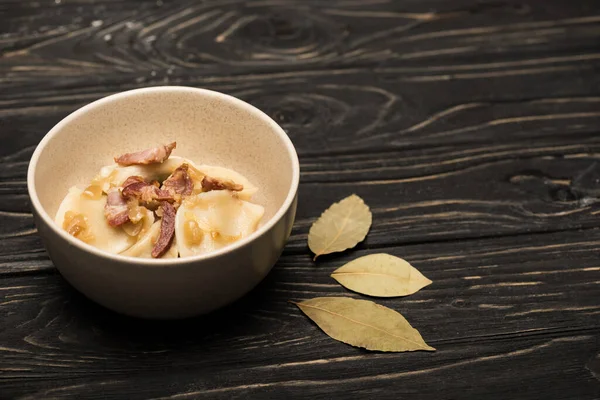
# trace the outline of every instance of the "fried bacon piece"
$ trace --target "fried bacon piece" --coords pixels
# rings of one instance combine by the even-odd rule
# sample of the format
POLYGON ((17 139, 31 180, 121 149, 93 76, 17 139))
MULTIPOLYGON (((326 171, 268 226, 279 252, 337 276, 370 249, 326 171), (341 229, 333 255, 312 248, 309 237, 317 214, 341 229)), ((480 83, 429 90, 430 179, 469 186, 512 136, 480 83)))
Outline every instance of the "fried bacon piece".
POLYGON ((161 163, 168 159, 171 153, 176 147, 176 141, 169 144, 132 153, 127 153, 114 158, 114 161, 120 165, 124 166, 135 165, 144 165, 157 163, 161 163))
POLYGON ((160 187, 160 183, 156 180, 154 180, 148 183, 145 179, 140 176, 130 176, 123 182, 122 186, 123 188, 132 184, 137 183, 144 183, 152 185, 158 188, 160 187))
POLYGON ((175 230, 175 223, 176 211, 172 204, 166 201, 161 202, 162 216, 159 236, 153 247, 151 254, 153 258, 158 258, 165 254, 168 251, 172 244, 175 230))
POLYGON ((183 196, 187 196, 191 194, 194 186, 193 182, 188 172, 189 166, 187 163, 184 163, 176 169, 162 184, 162 189, 169 191, 173 195, 177 194, 183 196))
POLYGON ((243 186, 234 182, 230 180, 222 180, 217 178, 213 178, 208 176, 205 176, 202 181, 202 187, 204 191, 220 190, 243 191, 243 186))
POLYGON ((104 208, 104 214, 106 219, 110 226, 116 227, 121 225, 129 221, 129 212, 126 200, 122 195, 118 188, 110 188, 107 194, 107 201, 104 208))
POLYGON ((144 178, 143 178, 140 176, 130 176, 123 182, 122 186, 123 188, 135 183, 145 182, 144 178))
POLYGON ((173 196, 169 191, 158 188, 158 182, 147 182, 142 177, 136 176, 130 176, 124 183, 122 194, 124 198, 129 199, 136 198, 142 206, 152 209, 156 209, 161 201, 170 202, 174 202, 175 200, 173 196))

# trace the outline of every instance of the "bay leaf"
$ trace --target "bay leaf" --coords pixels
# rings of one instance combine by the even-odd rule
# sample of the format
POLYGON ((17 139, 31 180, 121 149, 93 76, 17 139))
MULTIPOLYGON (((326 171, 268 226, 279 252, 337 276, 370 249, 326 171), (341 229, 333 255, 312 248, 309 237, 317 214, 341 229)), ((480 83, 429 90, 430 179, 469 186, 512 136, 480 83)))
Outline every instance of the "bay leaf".
POLYGON ((412 327, 401 314, 393 310, 370 301, 353 299, 346 297, 318 297, 295 304, 328 335, 334 339, 355 346, 377 351, 392 352, 414 351, 418 350, 435 351, 433 347, 426 344, 418 331, 412 327))
POLYGON ((326 210, 322 214, 318 220, 314 222, 310 229, 308 237, 308 245, 311 251, 315 254, 314 259, 322 255, 346 250, 355 246, 365 238, 368 232, 372 222, 372 215, 370 209, 359 196, 353 194, 332 205, 326 210))
POLYGON ((409 263, 401 258, 387 254, 381 253, 379 254, 372 254, 358 258, 348 263, 334 271, 331 276, 343 286, 353 291, 371 296, 384 297, 406 296, 415 293, 432 282, 409 263))

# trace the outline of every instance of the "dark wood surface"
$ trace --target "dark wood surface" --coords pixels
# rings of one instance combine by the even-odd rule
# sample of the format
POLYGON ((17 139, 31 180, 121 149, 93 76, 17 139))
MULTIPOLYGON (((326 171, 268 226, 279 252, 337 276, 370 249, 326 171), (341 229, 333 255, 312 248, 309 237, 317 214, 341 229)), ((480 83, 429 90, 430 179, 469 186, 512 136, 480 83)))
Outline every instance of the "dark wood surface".
POLYGON ((4 0, 0 2, 0 399, 124 398, 129 399, 261 398, 512 399, 600 399, 600 5, 599 1, 348 0, 326 1, 264 0, 260 1, 4 0), (169 323, 132 320, 104 310, 70 288, 52 266, 32 223, 25 180, 28 161, 37 143, 55 123, 84 104, 122 90, 164 84, 204 87, 235 95, 263 109, 285 128, 299 151, 302 173, 297 221, 286 250, 270 275, 248 297, 211 316, 169 323), (370 353, 331 340, 287 301, 326 295, 352 295, 328 277, 333 270, 356 256, 383 251, 406 258, 435 282, 411 297, 379 301, 403 313, 437 351, 398 354, 370 353), (353 251, 312 262, 305 240, 311 222, 331 203, 356 192, 374 209, 374 225, 367 239, 353 251))

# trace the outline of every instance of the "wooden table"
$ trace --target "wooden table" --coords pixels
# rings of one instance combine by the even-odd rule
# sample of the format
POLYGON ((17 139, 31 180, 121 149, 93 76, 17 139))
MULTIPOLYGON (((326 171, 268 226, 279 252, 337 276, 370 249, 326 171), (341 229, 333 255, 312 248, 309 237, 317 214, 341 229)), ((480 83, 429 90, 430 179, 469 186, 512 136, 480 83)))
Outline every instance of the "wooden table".
POLYGON ((261 1, 1 0, 0 13, 0 399, 122 398, 127 399, 263 398, 508 399, 600 399, 600 204, 600 3, 596 1, 507 1, 267 0, 261 1), (286 129, 298 150, 302 169, 299 207, 295 227, 284 254, 266 280, 249 295, 225 310, 206 317, 171 323, 134 320, 104 310, 70 288, 49 261, 33 226, 25 180, 29 157, 44 134, 62 118, 87 103, 118 91, 156 85, 184 85, 214 89, 237 96, 263 109, 286 129), (333 270, 354 257, 381 251, 406 258, 435 282, 411 297, 378 301, 404 314, 438 352, 371 353, 331 340, 287 301, 334 295, 354 296, 328 277, 333 270), (366 241, 352 251, 312 263, 306 240, 310 225, 326 206, 352 193, 360 195, 373 209, 374 225, 366 241))

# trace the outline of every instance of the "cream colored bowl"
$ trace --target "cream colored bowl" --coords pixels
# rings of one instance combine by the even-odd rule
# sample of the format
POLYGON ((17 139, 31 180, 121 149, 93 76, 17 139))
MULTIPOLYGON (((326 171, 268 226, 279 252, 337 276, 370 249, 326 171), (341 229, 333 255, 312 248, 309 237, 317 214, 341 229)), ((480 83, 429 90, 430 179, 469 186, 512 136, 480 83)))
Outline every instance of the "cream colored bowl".
POLYGON ((299 178, 299 162, 293 145, 284 131, 264 113, 239 99, 217 92, 196 88, 165 86, 127 91, 98 100, 74 112, 58 123, 42 140, 34 152, 29 166, 27 182, 36 226, 52 261, 64 277, 78 290, 94 301, 120 313, 138 317, 167 319, 188 317, 209 312, 236 300, 256 286, 268 273, 280 255, 290 234, 295 216, 299 178), (211 164, 234 169, 247 177, 259 190, 252 201, 265 207, 265 214, 257 231, 251 235, 213 253, 178 259, 141 259, 106 253, 72 237, 54 223, 54 216, 69 187, 89 182, 103 166, 113 162, 113 156, 173 141, 178 143, 173 154, 191 159, 199 164, 211 164))

